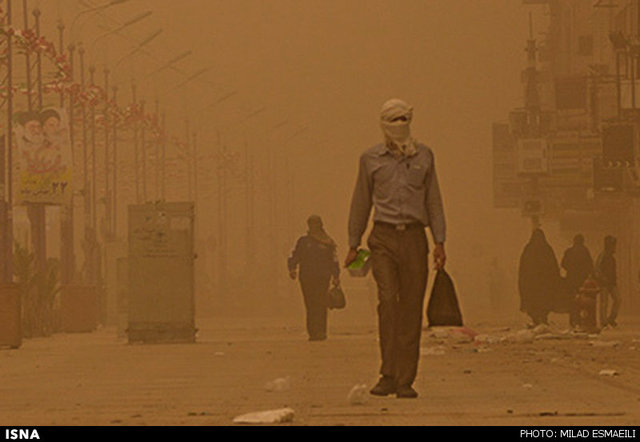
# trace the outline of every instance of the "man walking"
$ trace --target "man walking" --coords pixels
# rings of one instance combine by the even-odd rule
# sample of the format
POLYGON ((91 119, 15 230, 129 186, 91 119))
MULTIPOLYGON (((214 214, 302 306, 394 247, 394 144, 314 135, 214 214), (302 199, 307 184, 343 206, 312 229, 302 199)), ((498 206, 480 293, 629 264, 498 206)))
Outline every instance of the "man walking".
POLYGON ((589 250, 584 243, 584 237, 581 233, 574 236, 572 247, 568 248, 565 252, 560 266, 566 271, 566 288, 568 292, 569 303, 570 323, 571 326, 575 326, 579 323, 578 310, 575 300, 576 295, 586 280, 593 271, 593 261, 589 250))
POLYGON ((365 151, 360 158, 358 177, 352 199, 349 220, 349 251, 345 260, 345 267, 354 261, 369 219, 372 205, 374 209, 374 226, 368 240, 371 256, 373 275, 378 288, 378 303, 379 337, 382 361, 380 379, 370 394, 384 396, 395 393, 399 398, 415 398, 419 394, 412 388, 417 372, 424 300, 428 273, 428 244, 424 227, 430 227, 435 242, 434 257, 436 269, 443 268, 446 258, 444 247, 446 228, 442 201, 437 180, 433 153, 428 147, 415 141, 411 136, 410 129, 413 113, 413 108, 402 100, 391 99, 382 106, 381 125, 385 141, 365 151))
POLYGON ((615 256, 617 239, 609 234, 604 239, 604 250, 598 257, 596 263, 596 273, 597 279, 602 289, 600 311, 601 327, 603 328, 607 326, 616 327, 617 323, 616 321, 621 302, 620 296, 617 285, 617 266, 615 256), (612 298, 613 304, 607 317, 608 307, 608 297, 612 298))

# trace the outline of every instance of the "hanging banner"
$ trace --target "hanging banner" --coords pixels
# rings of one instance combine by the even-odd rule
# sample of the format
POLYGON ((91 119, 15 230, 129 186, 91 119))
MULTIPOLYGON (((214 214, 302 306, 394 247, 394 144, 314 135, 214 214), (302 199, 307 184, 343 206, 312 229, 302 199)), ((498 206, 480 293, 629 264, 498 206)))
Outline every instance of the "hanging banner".
POLYGON ((38 203, 57 205, 70 204, 72 196, 72 159, 67 116, 63 109, 55 108, 47 108, 39 112, 21 112, 14 115, 15 154, 14 161, 16 177, 15 184, 15 204, 38 203))

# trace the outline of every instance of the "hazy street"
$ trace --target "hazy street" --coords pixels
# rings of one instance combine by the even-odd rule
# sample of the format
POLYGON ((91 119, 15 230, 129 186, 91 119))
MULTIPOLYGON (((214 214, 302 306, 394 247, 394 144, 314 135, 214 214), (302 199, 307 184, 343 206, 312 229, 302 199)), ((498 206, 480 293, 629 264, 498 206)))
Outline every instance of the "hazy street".
MULTIPOLYGON (((637 426, 640 422, 640 0, 185 0, 0 0, 0 426, 151 426, 228 426, 257 424, 250 414, 281 411, 285 417, 258 424, 313 426, 527 426, 637 426)), ((29 439, 6 430, 6 440, 29 439)), ((583 438, 568 431, 558 438, 583 438)))
MULTIPOLYGON (((379 356, 374 328, 342 323, 330 328, 330 338, 324 342, 308 342, 301 326, 280 324, 276 318, 235 320, 218 318, 198 321, 198 343, 190 345, 128 345, 111 327, 91 334, 58 334, 49 338, 26 340, 21 349, 0 351, 0 424, 13 426, 62 425, 232 425, 233 417, 248 412, 290 407, 295 410, 294 425, 636 425, 640 417, 640 359, 639 324, 623 323, 619 330, 605 332, 598 338, 537 339, 532 342, 472 343, 459 336, 439 338, 426 330, 423 335, 421 365, 415 388, 422 394, 417 400, 370 397, 366 405, 350 405, 346 398, 354 384, 375 382, 379 356), (289 390, 269 392, 263 387, 269 380, 290 376, 289 390), (613 369, 619 374, 611 377, 598 374, 603 369, 613 369)), ((507 336, 521 329, 520 325, 486 324, 470 328, 492 336, 507 336)))

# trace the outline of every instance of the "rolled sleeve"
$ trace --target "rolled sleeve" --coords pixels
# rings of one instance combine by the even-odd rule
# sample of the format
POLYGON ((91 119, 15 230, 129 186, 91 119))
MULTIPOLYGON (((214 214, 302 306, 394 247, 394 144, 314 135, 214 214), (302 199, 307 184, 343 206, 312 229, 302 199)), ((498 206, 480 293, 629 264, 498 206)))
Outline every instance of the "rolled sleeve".
POLYGON ((333 253, 331 269, 331 275, 335 278, 339 278, 340 274, 340 269, 337 255, 337 251, 338 250, 334 249, 333 253))
POLYGON ((446 227, 443 204, 436 172, 435 161, 433 154, 432 153, 431 169, 427 179, 427 188, 425 204, 429 219, 429 224, 435 243, 444 243, 446 239, 446 227))
POLYGON ((348 228, 349 246, 356 249, 360 245, 362 237, 367 227, 372 205, 372 183, 366 165, 366 155, 361 155, 358 176, 352 198, 350 211, 348 228))
POLYGON ((300 262, 300 254, 302 238, 298 239, 298 240, 287 261, 287 267, 290 272, 295 271, 297 267, 300 262))

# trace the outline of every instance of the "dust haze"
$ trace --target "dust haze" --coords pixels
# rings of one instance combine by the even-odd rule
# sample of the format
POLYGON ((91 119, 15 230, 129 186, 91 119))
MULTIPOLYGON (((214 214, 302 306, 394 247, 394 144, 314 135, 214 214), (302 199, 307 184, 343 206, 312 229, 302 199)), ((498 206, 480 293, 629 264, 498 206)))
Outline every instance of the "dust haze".
MULTIPOLYGON (((637 422, 637 327, 639 190, 637 109, 634 95, 639 68, 640 3, 635 0, 166 0, 3 0, 0 69, 0 166, 0 210, 0 293, 0 339, 1 395, 0 414, 13 425, 122 425, 227 425, 246 412, 295 407, 295 424, 418 425, 592 424, 599 417, 614 425, 637 422), (369 390, 380 359, 377 287, 372 275, 354 277, 342 266, 349 251, 348 216, 362 152, 383 140, 380 108, 391 97, 412 105, 411 135, 433 151, 446 222, 446 269, 453 280, 465 325, 441 330, 424 323, 413 357, 422 362, 417 376, 421 406, 367 395, 417 398, 394 384, 389 391, 369 390), (586 285, 562 291, 571 306, 561 313, 551 308, 550 324, 528 325, 518 287, 520 255, 532 236, 532 227, 541 226, 559 261, 577 233, 583 233, 594 259, 602 250, 604 234, 617 235, 622 327, 613 320, 596 331, 578 329, 566 313, 595 317, 599 288, 586 285), (311 232, 310 214, 324 221, 313 237, 331 250, 335 239, 346 308, 328 311, 328 330, 305 336, 305 299, 289 258, 299 237, 311 232), (631 127, 633 159, 616 157, 629 146, 615 140, 604 147, 610 125, 631 127), (542 170, 520 172, 521 141, 539 140, 536 160, 542 170), (578 96, 581 108, 557 109, 555 104, 578 96), (199 345, 122 345, 128 343, 194 343, 199 345), (556 79, 571 83, 562 97, 556 79), (545 112, 555 126, 542 131, 545 112)), ((437 273, 430 253, 426 305, 437 273)), ((294 413, 286 416, 266 423, 291 423, 294 413)), ((567 280, 552 268, 558 289, 567 280)), ((395 225, 396 234, 416 224, 395 225)), ((362 248, 374 223, 370 220, 362 248)))
MULTIPOLYGON (((198 159, 196 250, 197 315, 215 314, 228 309, 239 312, 268 311, 275 301, 279 309, 299 303, 298 288, 287 279, 285 261, 297 237, 305 232, 307 216, 314 213, 323 217, 328 232, 336 239, 340 260, 346 252, 346 221, 360 152, 381 140, 378 118, 379 107, 387 98, 400 97, 415 106, 412 134, 435 152, 448 226, 448 268, 455 279, 465 316, 473 321, 489 314, 489 265, 496 257, 507 281, 501 302, 509 314, 517 315, 516 260, 529 234, 529 223, 515 211, 492 209, 491 122, 504 120, 508 110, 521 104, 523 95, 520 74, 526 58, 523 50, 528 33, 527 8, 512 0, 438 2, 434 1, 316 1, 227 1, 191 0, 183 2, 133 0, 77 20, 73 29, 66 25, 65 38, 84 43, 88 65, 96 65, 96 83, 101 84, 104 65, 110 66, 112 84, 118 84, 118 102, 131 102, 131 81, 136 81, 138 97, 151 109, 156 99, 166 116, 168 136, 185 139, 186 129, 197 135, 198 159), (150 17, 92 45, 96 38, 144 11, 153 11, 150 17), (141 52, 122 60, 138 43, 159 30, 163 32, 141 52), (163 64, 188 50, 193 52, 170 68, 156 72, 163 64), (247 184, 247 154, 250 158, 251 183, 247 184), (181 86, 190 75, 206 69, 201 75, 181 86), (219 188, 224 179, 224 197, 219 188), (247 187, 253 193, 247 202, 247 187)), ((78 12, 99 3, 58 0, 30 3, 42 10, 43 35, 57 36, 57 19, 70 24, 78 12)), ((167 146, 166 200, 187 200, 194 197, 184 161, 180 161, 174 142, 167 146)), ((118 234, 122 239, 126 233, 126 204, 134 204, 131 165, 122 163, 123 184, 119 192, 118 234)), ((344 284, 355 299, 368 296, 364 283, 344 277, 344 284)), ((147 173, 148 198, 155 201, 153 173, 147 173)), ((48 249, 53 256, 59 248, 50 243, 48 249)), ((130 148, 122 150, 123 162, 130 154, 130 148)), ((98 175, 103 174, 98 151, 98 175)), ((19 3, 14 16, 22 18, 19 3)))

